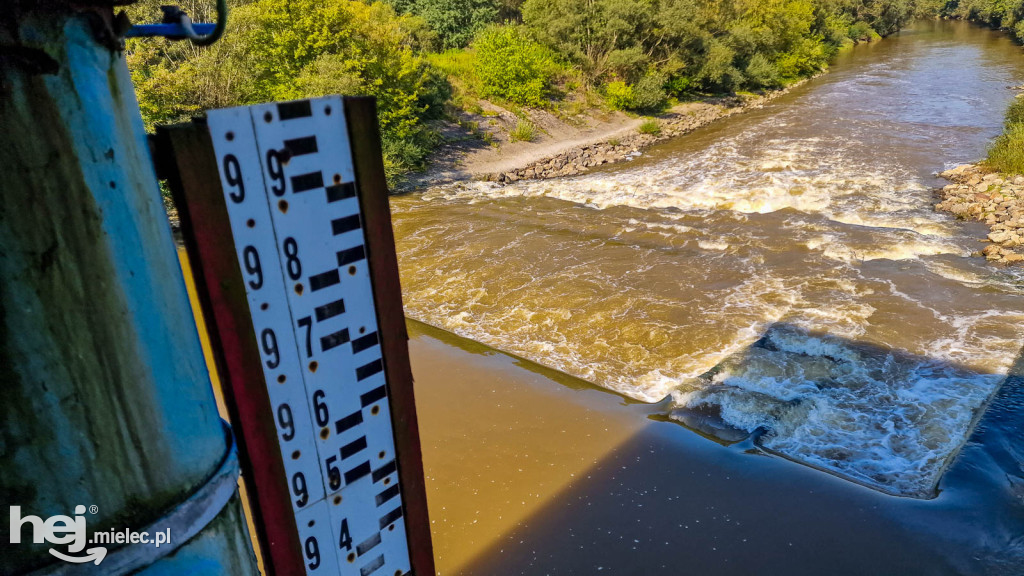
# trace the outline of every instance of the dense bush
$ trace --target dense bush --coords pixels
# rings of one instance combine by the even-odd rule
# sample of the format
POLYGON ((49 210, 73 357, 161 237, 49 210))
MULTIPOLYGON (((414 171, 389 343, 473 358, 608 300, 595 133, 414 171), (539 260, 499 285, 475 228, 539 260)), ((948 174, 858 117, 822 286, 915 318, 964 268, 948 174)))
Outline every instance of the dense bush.
POLYGON ((712 39, 707 42, 707 46, 702 55, 701 61, 694 76, 701 84, 707 88, 723 90, 732 90, 742 84, 743 80, 742 74, 735 66, 736 52, 719 39, 712 39))
MULTIPOLYGON (((562 92, 572 93, 572 106, 593 106, 592 95, 603 92, 608 107, 648 112, 664 107, 669 97, 686 98, 701 93, 777 87, 821 70, 841 46, 896 31, 915 14, 944 13, 1024 32, 1024 0, 570 0, 384 0, 387 4, 372 0, 228 0, 233 12, 225 38, 210 48, 198 49, 188 43, 157 40, 129 41, 128 56, 146 125, 177 121, 213 108, 334 93, 375 95, 378 99, 387 165, 391 177, 421 165, 435 138, 426 121, 440 117, 450 103, 470 109, 483 97, 522 106, 549 106, 562 92)), ((134 21, 157 21, 162 0, 142 0, 126 8, 134 21)), ((212 20, 212 0, 178 0, 198 20, 212 20)))
POLYGON ((849 27, 848 37, 857 42, 865 42, 873 40, 879 36, 866 22, 856 22, 849 27))
POLYGON ((558 69, 551 51, 531 39, 521 27, 508 25, 491 27, 485 30, 473 42, 472 47, 476 53, 476 64, 475 69, 485 96, 503 99, 517 104, 531 106, 542 106, 549 89, 551 80, 558 69))
POLYGON ((411 13, 421 17, 436 34, 439 40, 439 48, 444 49, 462 48, 468 45, 475 35, 488 26, 498 20, 500 9, 499 5, 492 0, 389 0, 400 13, 411 13))
MULTIPOLYGON (((851 43, 850 31, 868 40, 876 29, 884 35, 896 31, 914 15, 911 0, 729 0, 525 0, 522 6, 523 21, 541 41, 578 66, 594 81, 619 80, 634 84, 652 64, 670 78, 683 78, 706 90, 731 90, 741 87, 768 87, 819 71, 840 46, 851 43)), ((669 83, 668 90, 674 94, 691 88, 680 89, 669 83)))
POLYGON ((686 76, 679 75, 670 77, 664 86, 667 93, 672 96, 679 98, 684 97, 692 93, 697 86, 693 79, 686 76))
POLYGON ((208 49, 197 49, 184 42, 176 43, 154 40, 130 41, 128 48, 128 59, 146 125, 179 121, 213 108, 339 93, 376 96, 388 170, 392 177, 420 165, 433 138, 423 121, 439 115, 450 94, 446 80, 430 68, 424 59, 413 51, 410 30, 416 23, 409 18, 397 15, 389 5, 348 0, 258 0, 234 6, 225 37, 208 49))
POLYGON ((775 64, 762 54, 755 54, 747 64, 744 73, 748 84, 753 87, 766 88, 772 88, 781 85, 781 76, 779 70, 775 64))
POLYGON ((666 104, 667 97, 664 87, 667 78, 662 74, 658 73, 649 73, 642 78, 632 87, 633 97, 632 108, 639 111, 656 111, 662 108, 666 104))
POLYGON ((633 92, 632 87, 622 81, 614 81, 609 83, 605 87, 605 96, 608 104, 611 108, 619 110, 626 110, 633 107, 633 92))

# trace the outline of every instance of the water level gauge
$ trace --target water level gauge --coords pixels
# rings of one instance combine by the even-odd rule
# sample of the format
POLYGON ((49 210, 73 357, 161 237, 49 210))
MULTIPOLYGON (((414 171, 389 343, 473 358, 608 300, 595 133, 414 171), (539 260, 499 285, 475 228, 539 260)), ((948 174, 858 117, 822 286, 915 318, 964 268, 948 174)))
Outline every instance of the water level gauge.
MULTIPOLYGON (((205 283, 223 350, 238 420, 254 478, 257 510, 266 545, 293 549, 270 562, 276 573, 300 573, 294 565, 300 555, 303 573, 401 576, 414 572, 409 536, 428 531, 426 525, 408 531, 406 466, 418 472, 410 497, 422 500, 422 467, 415 430, 396 429, 391 404, 396 393, 408 394, 396 413, 407 422, 412 409, 404 326, 395 326, 395 307, 401 319, 393 243, 387 216, 386 197, 372 197, 358 179, 382 178, 382 174, 357 174, 352 143, 367 140, 371 152, 362 151, 368 167, 380 165, 377 133, 360 136, 350 127, 345 100, 340 96, 209 111, 207 123, 220 183, 220 203, 186 207, 198 258, 204 262, 205 283), (236 304, 233 316, 217 310, 217 300, 231 300, 229 283, 218 287, 210 274, 225 274, 227 255, 221 254, 219 271, 214 243, 216 214, 204 214, 220 205, 223 233, 231 236, 235 269, 229 272, 243 289, 246 307, 236 304), (230 373, 235 356, 247 356, 248 371, 230 373), (388 307, 390 327, 379 325, 381 307, 388 307), (402 373, 400 387, 391 382, 394 369, 402 373), (274 519, 286 518, 287 535, 274 519), (237 380, 261 376, 257 384, 237 380), (396 451, 396 437, 408 448, 396 451), (376 210, 363 210, 367 202, 375 203, 376 210), (388 284, 387 289, 375 290, 375 283, 388 284), (393 301, 380 300, 386 290, 393 301)), ((414 504, 416 524, 425 524, 425 501, 414 504)), ((375 118, 359 118, 362 126, 375 126, 375 118)), ((377 192, 386 194, 383 182, 376 182, 377 192)))

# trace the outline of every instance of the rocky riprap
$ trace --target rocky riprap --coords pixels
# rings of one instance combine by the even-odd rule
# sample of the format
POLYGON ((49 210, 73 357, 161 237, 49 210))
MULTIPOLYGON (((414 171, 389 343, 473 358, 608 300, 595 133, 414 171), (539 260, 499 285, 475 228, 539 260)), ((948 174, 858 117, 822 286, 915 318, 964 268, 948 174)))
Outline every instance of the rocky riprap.
POLYGON ((938 174, 952 183, 938 191, 943 200, 935 206, 937 210, 949 212, 960 218, 984 222, 991 229, 986 239, 991 243, 978 254, 993 262, 1012 263, 1024 262, 1024 176, 1008 176, 993 172, 977 165, 965 164, 938 174))
POLYGON ((580 174, 594 167, 633 159, 640 155, 643 149, 653 144, 689 133, 714 121, 753 108, 757 108, 778 97, 805 81, 800 81, 784 89, 773 91, 761 96, 736 96, 723 98, 686 113, 669 113, 657 119, 660 131, 656 134, 635 133, 621 138, 574 148, 560 154, 540 160, 514 170, 486 175, 481 179, 502 183, 508 183, 524 180, 562 177, 580 174))

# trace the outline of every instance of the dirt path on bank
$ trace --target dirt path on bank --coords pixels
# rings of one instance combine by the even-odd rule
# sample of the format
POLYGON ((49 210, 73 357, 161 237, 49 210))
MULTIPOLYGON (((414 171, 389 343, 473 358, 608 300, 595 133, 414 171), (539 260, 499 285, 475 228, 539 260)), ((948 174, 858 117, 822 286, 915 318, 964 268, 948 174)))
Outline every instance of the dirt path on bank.
POLYGON ((701 101, 682 103, 654 117, 659 127, 655 133, 641 133, 640 128, 647 118, 629 116, 622 112, 595 112, 570 118, 560 117, 542 109, 524 112, 525 118, 490 103, 481 101, 481 113, 459 112, 458 123, 446 122, 438 128, 445 142, 432 156, 425 171, 411 175, 395 189, 398 193, 465 180, 484 180, 500 182, 514 182, 519 180, 569 176, 582 173, 595 166, 629 160, 639 156, 643 149, 653 144, 686 134, 717 120, 754 108, 758 108, 805 82, 801 81, 786 88, 759 95, 751 94, 707 98, 701 101), (531 142, 512 141, 511 132, 524 119, 536 126, 536 136, 531 142))

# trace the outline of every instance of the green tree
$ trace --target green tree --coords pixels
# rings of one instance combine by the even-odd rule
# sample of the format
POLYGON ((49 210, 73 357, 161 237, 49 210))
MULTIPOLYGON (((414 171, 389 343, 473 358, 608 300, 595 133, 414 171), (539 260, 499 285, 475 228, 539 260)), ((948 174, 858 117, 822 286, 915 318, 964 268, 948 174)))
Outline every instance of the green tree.
POLYGON ((621 59, 610 59, 614 52, 638 47, 645 54, 643 49, 656 32, 652 17, 654 10, 654 0, 526 0, 522 6, 523 21, 542 42, 581 67, 594 79, 600 78, 611 70, 611 66, 621 64, 621 59))
POLYGON ((433 137, 423 120, 439 115, 448 94, 445 83, 413 49, 411 30, 417 26, 412 17, 398 16, 390 6, 379 2, 368 3, 351 0, 257 0, 236 6, 231 15, 229 27, 223 39, 207 49, 198 49, 185 42, 170 43, 162 40, 137 40, 129 43, 128 57, 141 108, 148 125, 177 121, 212 108, 309 97, 333 93, 376 96, 389 176, 393 177, 422 163, 433 137))
POLYGON ((489 25, 495 23, 502 11, 503 6, 494 0, 390 0, 399 12, 415 14, 423 18, 429 27, 437 34, 440 48, 445 50, 466 47, 474 36, 489 25))

